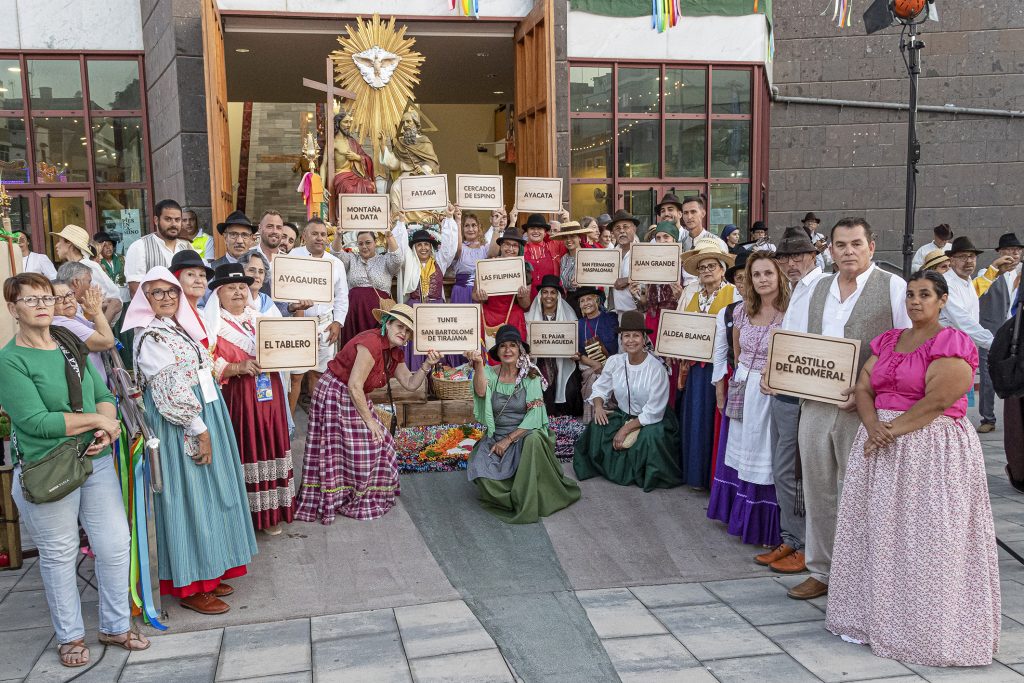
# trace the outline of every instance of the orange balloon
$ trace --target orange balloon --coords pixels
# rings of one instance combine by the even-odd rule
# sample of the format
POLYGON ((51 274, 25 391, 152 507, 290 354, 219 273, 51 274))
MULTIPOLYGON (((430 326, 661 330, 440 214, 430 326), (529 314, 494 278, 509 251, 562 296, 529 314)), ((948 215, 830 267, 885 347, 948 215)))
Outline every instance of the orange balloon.
POLYGON ((892 7, 894 14, 899 18, 906 20, 912 20, 918 16, 925 8, 927 0, 893 0, 892 7))

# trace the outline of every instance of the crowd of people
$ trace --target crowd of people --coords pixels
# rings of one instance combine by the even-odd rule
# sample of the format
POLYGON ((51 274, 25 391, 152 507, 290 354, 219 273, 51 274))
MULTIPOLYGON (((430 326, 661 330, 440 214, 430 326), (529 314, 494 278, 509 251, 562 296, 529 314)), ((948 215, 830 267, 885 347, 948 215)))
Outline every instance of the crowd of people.
MULTIPOLYGON (((293 520, 330 524, 338 515, 370 520, 388 513, 400 492, 394 414, 370 396, 378 390, 428 391, 435 368, 462 366, 471 382, 474 414, 484 433, 468 458, 467 473, 484 508, 508 524, 531 523, 576 503, 593 476, 649 491, 683 486, 708 496, 708 518, 758 551, 751 559, 772 573, 809 575, 788 593, 799 601, 828 595, 827 628, 846 639, 869 644, 876 654, 932 667, 989 664, 1000 640, 1000 596, 994 529, 978 432, 992 431, 996 420, 986 358, 994 333, 1015 313, 1024 247, 1012 233, 1000 237, 995 261, 975 278, 980 248, 942 224, 919 253, 909 282, 874 263, 875 235, 864 218, 843 218, 824 235, 814 212, 773 242, 765 223, 753 223, 745 242, 737 225, 709 232, 704 197, 665 195, 650 226, 625 210, 577 220, 492 211, 486 229, 478 215, 450 205, 432 225, 410 224, 402 213, 386 232, 359 232, 347 247, 340 232, 315 217, 298 227, 269 210, 255 223, 238 210, 216 226, 227 251, 218 259, 195 214, 169 199, 156 204, 152 231, 118 255, 114 237, 70 225, 54 235, 59 269, 20 234, 25 272, 6 281, 3 294, 20 331, 0 353, 0 384, 19 389, 4 410, 11 415, 19 468, 41 460, 71 436, 93 463, 93 475, 72 495, 55 502, 33 502, 15 480, 15 497, 40 552, 40 566, 64 665, 88 663, 73 568, 79 516, 97 554, 102 638, 132 650, 149 647, 146 638, 130 629, 124 603, 128 533, 108 455, 121 430, 106 381, 107 353, 121 343, 143 393, 149 425, 162 444, 164 492, 155 496, 161 593, 202 614, 220 614, 257 550, 256 531, 272 537, 293 520), (857 379, 840 405, 778 394, 763 379, 775 329, 858 340, 857 379), (265 372, 256 361, 256 323, 262 317, 316 317, 320 342, 315 369, 293 373, 265 372), (413 353, 416 305, 444 303, 480 303, 482 339, 461 354, 413 353), (274 301, 271 288, 275 257, 285 253, 332 261, 334 302, 274 301), (701 363, 659 356, 653 342, 666 310, 715 315, 714 359, 701 363), (629 251, 641 242, 681 245, 679 281, 646 285, 631 280, 629 251), (532 357, 528 324, 535 321, 573 322, 578 327, 577 352, 570 358, 532 357), (474 281, 479 260, 523 257, 526 281, 515 293, 490 294, 474 281), (622 255, 617 280, 604 288, 578 284, 575 258, 580 249, 618 249, 622 255), (575 446, 572 479, 557 460, 549 416, 575 416, 587 426, 575 446), (310 401, 301 478, 293 475, 293 417, 304 393, 310 401), (980 366, 980 425, 968 423, 965 402, 980 366)), ((1024 409, 1007 401, 1007 436, 1024 434, 1024 409)), ((1024 462, 1009 462, 1012 485, 1024 491, 1024 462)))

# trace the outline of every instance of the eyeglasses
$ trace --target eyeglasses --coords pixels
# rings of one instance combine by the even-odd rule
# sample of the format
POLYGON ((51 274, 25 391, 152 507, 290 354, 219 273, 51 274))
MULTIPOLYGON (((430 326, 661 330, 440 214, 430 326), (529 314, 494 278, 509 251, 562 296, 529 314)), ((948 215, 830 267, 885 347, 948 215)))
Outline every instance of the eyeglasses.
POLYGON ((224 234, 225 240, 240 241, 247 239, 250 235, 248 233, 228 232, 224 234))
POLYGON ((175 299, 179 298, 179 290, 174 288, 169 289, 151 289, 147 294, 157 301, 161 301, 166 298, 175 299))
POLYGON ((18 298, 14 301, 19 302, 24 302, 29 307, 34 308, 38 307, 42 303, 46 308, 54 305, 58 299, 58 297, 50 295, 44 296, 30 296, 18 298))
POLYGON ((776 256, 776 260, 781 263, 795 262, 800 261, 804 258, 805 254, 803 253, 798 254, 780 255, 776 256))
POLYGON ((713 264, 699 265, 696 269, 698 273, 709 273, 714 272, 720 267, 717 263, 713 264))
POLYGON ((73 292, 69 292, 64 295, 59 295, 55 296, 56 302, 69 303, 75 301, 75 295, 73 292))

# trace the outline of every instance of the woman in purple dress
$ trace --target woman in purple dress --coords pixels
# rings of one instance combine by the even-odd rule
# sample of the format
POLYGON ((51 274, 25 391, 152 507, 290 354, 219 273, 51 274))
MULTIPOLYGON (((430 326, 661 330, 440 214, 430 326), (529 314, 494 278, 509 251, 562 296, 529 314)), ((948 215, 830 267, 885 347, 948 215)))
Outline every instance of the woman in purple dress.
POLYGON ((455 256, 455 282, 452 289, 451 303, 473 303, 472 293, 475 282, 476 261, 488 257, 488 252, 492 242, 501 236, 501 231, 493 229, 488 231, 491 237, 489 242, 487 236, 482 232, 477 216, 472 213, 461 214, 461 235, 455 256))

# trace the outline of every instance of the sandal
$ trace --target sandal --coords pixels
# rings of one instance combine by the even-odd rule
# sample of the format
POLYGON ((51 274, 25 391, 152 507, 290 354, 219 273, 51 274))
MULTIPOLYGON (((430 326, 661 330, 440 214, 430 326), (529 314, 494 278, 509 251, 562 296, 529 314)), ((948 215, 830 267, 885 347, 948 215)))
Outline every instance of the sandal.
POLYGON ((99 642, 103 644, 117 646, 129 651, 139 651, 148 649, 152 643, 140 633, 136 631, 129 631, 124 633, 116 635, 111 635, 100 633, 98 637, 99 642))
POLYGON ((71 668, 83 667, 89 663, 89 650, 85 643, 84 639, 77 639, 64 644, 60 644, 58 648, 58 652, 61 664, 66 667, 71 668))

